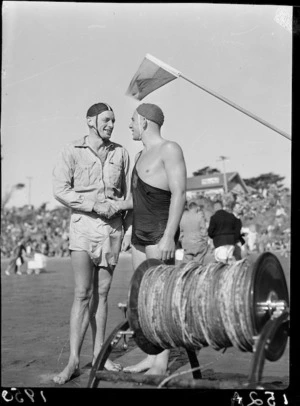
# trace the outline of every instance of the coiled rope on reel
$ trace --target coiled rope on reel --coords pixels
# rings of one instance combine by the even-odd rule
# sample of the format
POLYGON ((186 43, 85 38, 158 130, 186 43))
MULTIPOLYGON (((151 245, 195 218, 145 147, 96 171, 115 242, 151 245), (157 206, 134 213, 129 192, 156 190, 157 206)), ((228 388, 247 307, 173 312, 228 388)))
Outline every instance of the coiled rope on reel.
MULTIPOLYGON (((153 259, 145 261, 136 271, 132 279, 128 304, 128 321, 135 334, 135 339, 140 348, 150 354, 156 354, 165 349, 180 347, 193 350, 208 346, 218 350, 233 346, 242 351, 253 351, 254 340, 264 324, 269 320, 278 303, 288 306, 288 293, 283 270, 276 256, 270 253, 263 253, 253 266, 246 258, 231 264, 223 264, 214 262, 203 266, 194 261, 178 266, 164 264, 160 261, 153 259), (263 280, 264 286, 259 284, 263 280)), ((273 346, 270 356, 272 360, 281 354, 286 343, 286 339, 282 335, 273 346)))
POLYGON ((253 343, 253 330, 245 321, 244 313, 249 314, 248 304, 245 286, 247 282, 246 274, 249 264, 245 259, 232 265, 222 265, 214 263, 202 266, 193 261, 178 269, 173 266, 159 265, 148 269, 141 283, 138 299, 138 312, 143 332, 150 342, 165 349, 181 346, 192 349, 201 348, 209 345, 216 349, 233 346, 244 351, 251 350, 253 343))

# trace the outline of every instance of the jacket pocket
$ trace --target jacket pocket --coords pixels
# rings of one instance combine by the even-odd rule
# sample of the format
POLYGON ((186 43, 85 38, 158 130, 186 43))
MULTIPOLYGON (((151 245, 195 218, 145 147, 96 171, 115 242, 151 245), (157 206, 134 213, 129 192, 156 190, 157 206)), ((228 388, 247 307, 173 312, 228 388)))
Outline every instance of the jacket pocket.
POLYGON ((89 186, 91 177, 92 168, 94 164, 77 164, 74 175, 74 186, 89 186))
POLYGON ((109 163, 109 180, 112 186, 117 187, 121 184, 122 174, 122 166, 120 163, 116 163, 112 161, 110 162, 109 163))

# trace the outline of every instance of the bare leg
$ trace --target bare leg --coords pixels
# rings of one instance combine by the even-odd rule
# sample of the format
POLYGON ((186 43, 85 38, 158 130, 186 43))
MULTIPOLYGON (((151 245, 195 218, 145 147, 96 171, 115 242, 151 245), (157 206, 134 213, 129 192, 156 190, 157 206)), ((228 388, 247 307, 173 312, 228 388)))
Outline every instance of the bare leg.
MULTIPOLYGON (((129 372, 136 373, 141 372, 148 371, 147 374, 165 374, 167 370, 169 355, 169 350, 166 350, 161 353, 157 355, 149 355, 139 363, 135 365, 127 367, 122 370, 125 372, 129 372)), ((152 258, 159 258, 159 252, 156 245, 144 247, 138 246, 132 246, 132 255, 133 265, 134 271, 144 260, 152 258)))
MULTIPOLYGON (((155 356, 151 355, 149 355, 137 364, 133 365, 134 366, 129 366, 123 369, 124 372, 133 372, 131 373, 143 372, 149 370, 153 364, 155 356)), ((139 265, 147 259, 145 249, 144 247, 138 246, 139 247, 132 246, 132 257, 133 269, 136 270, 139 265)))
POLYGON ((21 265, 17 265, 17 270, 16 274, 18 275, 22 275, 21 269, 21 265))
POLYGON ((79 362, 80 352, 85 334, 89 323, 89 303, 92 293, 92 287, 94 267, 87 253, 83 251, 72 251, 71 254, 72 265, 74 273, 75 287, 74 302, 71 310, 70 325, 70 355, 68 363, 64 370, 59 374, 53 378, 54 382, 60 384, 64 384, 73 377, 79 374, 79 362))
POLYGON ((147 259, 145 247, 141 246, 136 246, 132 245, 132 260, 133 270, 135 271, 141 263, 145 261, 147 259))
MULTIPOLYGON (((92 330, 93 346, 93 358, 92 365, 95 362, 99 354, 104 341, 107 318, 107 314, 108 308, 107 303, 107 299, 111 284, 113 273, 114 268, 98 268, 100 269, 95 271, 94 279, 94 283, 93 298, 91 302, 90 311, 90 322, 92 330)), ((104 365, 107 370, 118 371, 121 369, 121 365, 113 363, 109 358, 104 365)))
POLYGON ((5 271, 6 275, 10 275, 10 271, 14 271, 15 274, 16 272, 17 267, 16 264, 16 259, 15 257, 11 259, 10 259, 9 263, 5 271))

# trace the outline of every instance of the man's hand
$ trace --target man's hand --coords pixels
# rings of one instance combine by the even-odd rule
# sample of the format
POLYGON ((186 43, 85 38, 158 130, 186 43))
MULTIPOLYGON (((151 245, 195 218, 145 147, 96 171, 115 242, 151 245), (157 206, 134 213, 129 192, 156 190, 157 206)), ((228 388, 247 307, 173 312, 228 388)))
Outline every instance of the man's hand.
POLYGON ((98 215, 106 217, 108 219, 112 218, 118 211, 116 208, 112 203, 114 201, 107 200, 100 202, 96 202, 93 208, 93 209, 98 215))
POLYGON ((112 200, 111 203, 113 208, 117 211, 124 211, 129 210, 133 208, 132 197, 128 198, 130 199, 124 200, 112 200))
POLYGON ((158 248, 161 254, 161 260, 165 261, 175 257, 175 252, 176 248, 174 238, 163 236, 159 243, 158 244, 158 248))
POLYGON ((116 212, 121 211, 123 210, 122 205, 122 201, 111 200, 110 202, 112 209, 116 211, 116 212))

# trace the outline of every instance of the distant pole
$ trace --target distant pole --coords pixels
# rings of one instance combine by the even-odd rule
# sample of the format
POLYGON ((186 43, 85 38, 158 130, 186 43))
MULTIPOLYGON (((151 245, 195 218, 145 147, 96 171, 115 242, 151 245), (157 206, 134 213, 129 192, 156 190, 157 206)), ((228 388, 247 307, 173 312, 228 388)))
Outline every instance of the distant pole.
POLYGON ((225 161, 229 159, 228 158, 224 156, 220 156, 219 162, 220 161, 222 161, 223 167, 223 171, 224 185, 225 193, 229 192, 228 191, 227 180, 226 174, 225 161))
POLYGON ((28 181, 28 205, 31 206, 31 183, 32 177, 27 177, 28 181))

